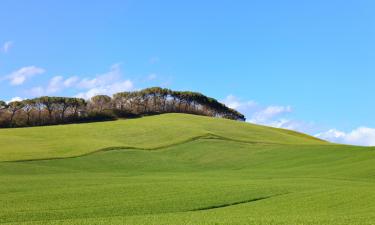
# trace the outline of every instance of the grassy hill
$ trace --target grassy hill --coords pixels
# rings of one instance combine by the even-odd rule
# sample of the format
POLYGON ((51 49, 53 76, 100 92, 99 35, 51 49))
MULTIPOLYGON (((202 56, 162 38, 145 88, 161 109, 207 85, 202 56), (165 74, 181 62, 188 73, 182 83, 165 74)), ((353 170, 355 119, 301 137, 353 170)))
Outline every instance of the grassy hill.
POLYGON ((164 115, 146 117, 139 119, 68 125, 26 128, 0 129, 0 143, 2 146, 0 150, 0 161, 6 161, 39 159, 60 158, 78 156, 110 148, 130 148, 155 149, 180 143, 207 136, 230 139, 252 143, 259 143, 257 142, 288 144, 322 144, 322 141, 309 136, 294 132, 255 125, 236 121, 184 114, 162 114, 164 115))
POLYGON ((222 224, 287 225, 348 224, 371 225, 375 220, 375 148, 369 148, 331 144, 300 133, 226 120, 179 114, 169 114, 138 119, 86 124, 0 130, 0 224, 102 224, 157 225, 164 224, 179 225, 183 224, 206 225, 222 224))

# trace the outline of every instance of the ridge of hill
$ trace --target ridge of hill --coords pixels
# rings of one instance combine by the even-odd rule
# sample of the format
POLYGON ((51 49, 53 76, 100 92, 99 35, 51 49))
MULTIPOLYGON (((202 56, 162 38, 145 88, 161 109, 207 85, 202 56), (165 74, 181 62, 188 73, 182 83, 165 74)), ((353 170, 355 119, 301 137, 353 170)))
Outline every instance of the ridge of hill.
POLYGON ((0 154, 0 161, 12 161, 44 159, 74 157, 84 155, 103 150, 113 149, 130 148, 152 150, 190 141, 200 138, 212 137, 216 138, 253 143, 284 144, 305 145, 328 145, 329 143, 307 135, 293 131, 268 127, 236 121, 186 114, 171 113, 134 119, 92 123, 24 128, 0 129, 0 141, 1 145, 0 154))

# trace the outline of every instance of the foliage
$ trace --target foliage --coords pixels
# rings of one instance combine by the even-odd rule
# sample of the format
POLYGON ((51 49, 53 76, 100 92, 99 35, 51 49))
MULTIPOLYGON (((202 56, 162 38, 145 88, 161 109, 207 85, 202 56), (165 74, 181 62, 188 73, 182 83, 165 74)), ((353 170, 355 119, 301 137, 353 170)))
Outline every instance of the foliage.
POLYGON ((245 117, 238 112, 228 107, 214 99, 195 92, 186 92, 174 91, 157 87, 153 87, 138 91, 117 93, 112 97, 105 95, 99 95, 92 97, 89 101, 79 98, 58 97, 44 96, 38 98, 21 101, 12 102, 8 104, 0 100, 0 127, 17 127, 60 124, 69 123, 91 121, 102 121, 115 119, 115 117, 126 118, 133 118, 141 116, 175 112, 186 113, 231 119, 244 121, 245 117))
POLYGON ((111 97, 110 97, 106 95, 98 95, 91 98, 91 104, 94 112, 95 111, 102 112, 106 110, 111 109, 111 97))
POLYGON ((158 87, 152 87, 140 91, 130 92, 123 92, 115 94, 113 98, 114 107, 119 110, 123 110, 129 112, 140 115, 149 114, 179 112, 225 118, 244 121, 246 117, 234 110, 229 108, 223 104, 212 98, 210 98, 200 93, 194 92, 187 92, 175 91, 158 87))

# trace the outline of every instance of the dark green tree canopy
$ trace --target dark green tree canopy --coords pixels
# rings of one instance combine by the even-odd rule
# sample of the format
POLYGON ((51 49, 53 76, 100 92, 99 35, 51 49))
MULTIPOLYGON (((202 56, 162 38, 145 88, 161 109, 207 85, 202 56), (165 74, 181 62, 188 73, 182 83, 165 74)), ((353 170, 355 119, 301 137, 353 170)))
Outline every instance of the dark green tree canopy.
POLYGON ((37 98, 20 101, 15 101, 8 104, 0 100, 0 127, 29 126, 91 121, 99 121, 121 117, 125 118, 142 116, 165 113, 186 113, 231 119, 245 121, 245 116, 233 109, 229 108, 215 99, 206 96, 198 92, 182 91, 174 91, 169 89, 158 87, 152 87, 141 90, 130 92, 122 92, 114 94, 113 97, 105 95, 99 95, 93 96, 89 101, 79 98, 44 96, 37 98))
POLYGON ((233 109, 229 108, 215 99, 206 96, 198 92, 182 91, 175 91, 158 87, 151 87, 143 90, 131 92, 123 92, 115 94, 113 98, 114 106, 119 109, 132 111, 139 114, 156 113, 178 112, 198 114, 244 121, 245 119, 244 115, 233 109), (149 107, 142 107, 141 107, 146 105, 149 107))

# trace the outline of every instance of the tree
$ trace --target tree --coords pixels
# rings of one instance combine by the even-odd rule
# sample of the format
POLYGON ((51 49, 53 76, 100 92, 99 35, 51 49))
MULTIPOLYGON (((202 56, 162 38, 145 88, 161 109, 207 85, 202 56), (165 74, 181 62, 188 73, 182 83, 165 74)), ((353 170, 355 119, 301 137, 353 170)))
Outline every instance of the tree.
POLYGON ((110 97, 106 95, 98 95, 91 98, 91 102, 94 108, 95 109, 99 111, 99 112, 103 112, 105 110, 110 108, 111 101, 111 97, 110 97))
POLYGON ((44 108, 44 104, 42 103, 41 98, 35 98, 34 100, 33 98, 34 106, 38 112, 38 122, 40 126, 43 122, 42 121, 42 112, 44 108))
POLYGON ((39 103, 43 104, 43 105, 46 109, 48 112, 49 119, 49 123, 53 123, 53 120, 52 115, 55 109, 56 103, 56 98, 54 97, 43 96, 38 99, 39 103))
POLYGON ((25 100, 21 102, 13 102, 8 105, 3 101, 0 101, 0 113, 5 111, 7 116, 0 117, 1 126, 9 126, 8 116, 12 125, 38 125, 58 123, 65 123, 68 116, 70 122, 78 121, 93 120, 99 121, 109 117, 104 117, 90 112, 96 112, 111 111, 115 115, 122 117, 129 117, 140 116, 150 114, 176 112, 187 113, 245 121, 246 118, 242 114, 235 110, 230 108, 213 98, 208 97, 198 92, 182 91, 175 91, 158 87, 153 87, 132 92, 121 92, 113 95, 113 99, 106 95, 99 95, 92 97, 88 103, 83 99, 79 98, 57 97, 44 96, 30 100, 25 100), (15 116, 22 108, 22 116, 15 116), (37 112, 37 122, 32 121, 37 112), (80 110, 88 113, 79 114, 80 110))
POLYGON ((9 110, 11 114, 9 122, 11 125, 13 122, 14 117, 18 111, 22 109, 24 105, 23 102, 17 101, 13 101, 8 104, 8 110, 9 110))
POLYGON ((0 122, 3 121, 4 121, 3 116, 3 114, 6 110, 8 106, 6 103, 6 102, 0 100, 0 122))
POLYGON ((115 94, 113 98, 113 107, 122 111, 134 112, 136 114, 140 115, 150 113, 159 113, 176 112, 191 113, 209 116, 221 117, 230 119, 241 120, 246 119, 243 115, 219 102, 215 99, 206 96, 198 92, 180 91, 174 91, 157 87, 153 87, 133 92, 123 92, 115 94))
POLYGON ((85 107, 86 105, 86 101, 84 99, 80 98, 73 98, 71 102, 71 106, 73 110, 73 114, 76 119, 78 117, 78 113, 79 109, 85 107))
POLYGON ((72 106, 73 102, 73 100, 72 98, 58 97, 55 100, 56 104, 60 110, 61 114, 60 113, 61 121, 64 122, 65 120, 65 114, 68 108, 72 106))
MULTIPOLYGON (((129 101, 131 97, 131 92, 121 92, 113 95, 113 99, 114 107, 122 111, 125 110, 126 105, 129 103, 131 105, 131 102, 129 101)), ((129 107, 131 108, 131 106, 129 107)))
POLYGON ((26 113, 27 119, 27 125, 30 125, 30 120, 32 111, 34 110, 35 102, 34 100, 30 100, 29 99, 22 101, 23 105, 22 109, 24 109, 22 110, 26 113))

